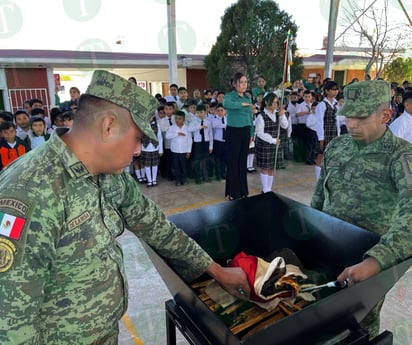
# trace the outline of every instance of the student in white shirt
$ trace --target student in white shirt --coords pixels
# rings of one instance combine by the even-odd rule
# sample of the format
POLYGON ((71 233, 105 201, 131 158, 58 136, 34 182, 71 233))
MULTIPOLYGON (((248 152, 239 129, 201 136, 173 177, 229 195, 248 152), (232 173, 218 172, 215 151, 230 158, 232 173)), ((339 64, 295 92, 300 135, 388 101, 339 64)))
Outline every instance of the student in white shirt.
POLYGON ((213 132, 211 120, 206 115, 206 108, 204 104, 201 104, 196 106, 196 117, 192 119, 189 129, 192 133, 193 137, 193 145, 192 154, 193 170, 196 184, 200 184, 202 181, 209 182, 207 164, 209 156, 213 150, 213 132))
POLYGON ((278 110, 278 98, 276 94, 272 93, 268 93, 263 99, 262 105, 263 111, 257 116, 255 125, 256 145, 256 164, 261 170, 260 176, 263 193, 270 192, 274 181, 275 158, 276 152, 276 145, 280 145, 280 140, 277 136, 278 121, 280 121, 280 126, 285 129, 288 127, 288 121, 283 108, 278 110))
POLYGON ((218 104, 216 108, 217 114, 216 118, 212 121, 213 133, 213 151, 215 170, 215 176, 218 181, 226 179, 227 152, 226 143, 226 128, 227 122, 226 115, 226 111, 222 104, 218 104))
POLYGON ((408 141, 412 143, 412 92, 406 92, 403 98, 404 112, 396 119, 394 121, 389 127, 395 135, 408 141))
POLYGON ((176 122, 166 131, 166 139, 170 141, 170 146, 172 158, 172 172, 176 185, 185 185, 187 176, 186 160, 190 158, 192 145, 192 139, 191 134, 188 128, 184 123, 185 117, 185 113, 182 111, 177 111, 174 117, 176 122))

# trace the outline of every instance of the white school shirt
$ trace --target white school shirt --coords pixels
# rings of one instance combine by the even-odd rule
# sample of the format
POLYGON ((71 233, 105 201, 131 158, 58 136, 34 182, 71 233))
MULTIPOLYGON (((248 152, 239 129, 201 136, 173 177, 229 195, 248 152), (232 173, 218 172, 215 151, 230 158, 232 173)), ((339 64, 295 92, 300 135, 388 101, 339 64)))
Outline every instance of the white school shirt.
POLYGON ((213 139, 221 142, 225 142, 225 140, 223 138, 223 129, 226 129, 227 123, 226 116, 222 117, 216 116, 213 121, 212 123, 213 131, 213 139), (222 119, 224 119, 224 123, 222 123, 222 119))
POLYGON ((310 129, 314 131, 316 131, 317 126, 316 125, 316 113, 312 113, 311 111, 311 114, 307 115, 306 124, 306 126, 310 129))
POLYGON ((287 111, 289 114, 290 120, 292 125, 298 124, 296 115, 297 104, 294 105, 293 103, 289 102, 287 106, 287 111))
POLYGON ((175 153, 190 153, 192 146, 192 139, 191 134, 186 125, 179 127, 174 123, 166 132, 166 139, 170 141, 171 151, 175 153), (182 132, 186 136, 179 136, 178 134, 182 132))
MULTIPOLYGON (((318 138, 319 142, 320 141, 324 140, 324 117, 326 109, 326 105, 323 101, 328 103, 333 107, 338 104, 337 103, 336 99, 333 99, 332 104, 326 97, 320 102, 319 102, 316 108, 316 130, 318 138)), ((339 133, 340 133, 340 129, 337 128, 338 132, 339 133)))
POLYGON ((179 100, 179 97, 177 96, 167 95, 169 96, 166 96, 164 97, 167 102, 176 102, 176 104, 179 100))
MULTIPOLYGON (((159 120, 158 125, 160 128, 163 136, 164 148, 166 149, 170 149, 170 139, 169 141, 166 137, 166 134, 167 130, 171 127, 168 116, 165 116, 159 120)), ((173 126, 174 122, 175 123, 173 114, 170 118, 173 126)))
MULTIPOLYGON (((190 132, 192 132, 193 136, 193 141, 196 142, 201 142, 201 136, 200 132, 201 126, 201 122, 202 120, 196 116, 192 119, 190 126, 189 127, 190 132)), ((203 125, 208 127, 204 129, 204 133, 205 141, 209 141, 209 150, 213 150, 213 130, 211 121, 207 118, 203 118, 203 125)))
POLYGON ((161 130, 159 124, 158 125, 158 129, 157 133, 158 145, 154 146, 151 142, 147 145, 146 149, 142 144, 142 146, 141 150, 147 152, 152 152, 159 151, 159 155, 163 153, 163 138, 161 130))
MULTIPOLYGON (((264 120, 261 114, 259 114, 256 119, 255 122, 255 135, 261 139, 271 144, 275 144, 276 143, 276 139, 272 137, 269 133, 265 133, 264 130, 264 120)), ((280 117, 280 125, 283 129, 287 129, 287 128, 289 124, 287 117, 284 115, 280 117)), ((266 108, 262 111, 275 123, 276 123, 276 115, 277 111, 273 112, 269 112, 266 108)))
POLYGON ((390 130, 394 133, 394 135, 404 139, 412 143, 412 114, 409 113, 405 111, 396 119, 395 119, 393 123, 389 126, 390 130))
POLYGON ((185 121, 185 125, 188 126, 190 126, 191 123, 196 116, 196 115, 188 111, 186 111, 185 121))
MULTIPOLYGON (((302 112, 311 112, 311 103, 308 104, 304 102, 301 103, 296 106, 296 114, 302 112)), ((298 125, 299 124, 305 124, 306 126, 306 120, 308 116, 308 114, 304 114, 306 115, 299 115, 301 116, 296 115, 298 125)))

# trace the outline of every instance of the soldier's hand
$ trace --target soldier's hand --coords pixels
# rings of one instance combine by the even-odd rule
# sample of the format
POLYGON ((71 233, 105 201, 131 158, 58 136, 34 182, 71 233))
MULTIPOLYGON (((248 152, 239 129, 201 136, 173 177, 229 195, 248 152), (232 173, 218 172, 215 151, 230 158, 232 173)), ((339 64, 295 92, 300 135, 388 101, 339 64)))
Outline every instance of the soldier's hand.
POLYGON ((359 282, 367 279, 377 274, 381 271, 381 267, 375 258, 371 257, 368 257, 361 262, 355 265, 345 268, 343 272, 336 279, 342 284, 346 279, 348 282, 348 286, 351 286, 359 282))
POLYGON ((320 140, 319 142, 319 146, 322 153, 324 150, 324 140, 320 140))
POLYGON ((213 278, 227 291, 234 296, 240 299, 248 300, 250 293, 250 289, 246 274, 240 267, 223 267, 218 264, 214 262, 208 267, 207 273, 213 278))

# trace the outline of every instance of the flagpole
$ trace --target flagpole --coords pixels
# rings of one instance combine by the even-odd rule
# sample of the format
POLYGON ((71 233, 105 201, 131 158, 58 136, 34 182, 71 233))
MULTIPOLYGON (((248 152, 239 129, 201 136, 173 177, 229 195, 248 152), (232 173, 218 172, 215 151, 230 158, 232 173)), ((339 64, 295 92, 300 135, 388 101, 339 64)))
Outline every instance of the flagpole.
MULTIPOLYGON (((288 72, 289 65, 288 58, 289 44, 290 34, 290 30, 288 30, 287 37, 285 41, 284 42, 284 58, 283 71, 281 87, 281 99, 280 99, 278 112, 283 106, 285 90, 285 82, 288 82, 289 77, 288 72)), ((274 174, 274 185, 276 182, 276 176, 277 164, 278 154, 280 143, 277 142, 280 141, 280 116, 278 116, 277 137, 277 139, 275 151, 274 174)))

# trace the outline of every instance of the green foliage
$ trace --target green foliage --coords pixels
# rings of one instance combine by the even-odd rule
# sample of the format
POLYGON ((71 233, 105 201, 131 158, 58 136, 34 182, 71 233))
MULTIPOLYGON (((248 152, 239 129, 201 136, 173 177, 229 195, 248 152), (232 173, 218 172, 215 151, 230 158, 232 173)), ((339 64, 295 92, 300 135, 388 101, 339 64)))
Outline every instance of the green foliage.
MULTIPOLYGON (((230 88, 229 82, 232 75, 238 71, 244 72, 253 84, 259 75, 264 75, 267 81, 267 85, 272 87, 281 82, 283 73, 283 43, 289 29, 295 37, 297 27, 286 12, 280 10, 277 4, 271 0, 237 0, 239 1, 225 10, 221 25, 221 32, 211 50, 210 54, 205 59, 209 86, 226 90, 230 88)), ((291 69, 291 79, 300 79, 303 71, 302 58, 294 57, 291 69)), ((292 52, 295 53, 296 47, 292 45, 292 52)))
POLYGON ((412 58, 402 59, 404 58, 397 58, 387 65, 385 67, 382 74, 385 80, 390 82, 395 81, 402 85, 404 80, 412 80, 412 58))

